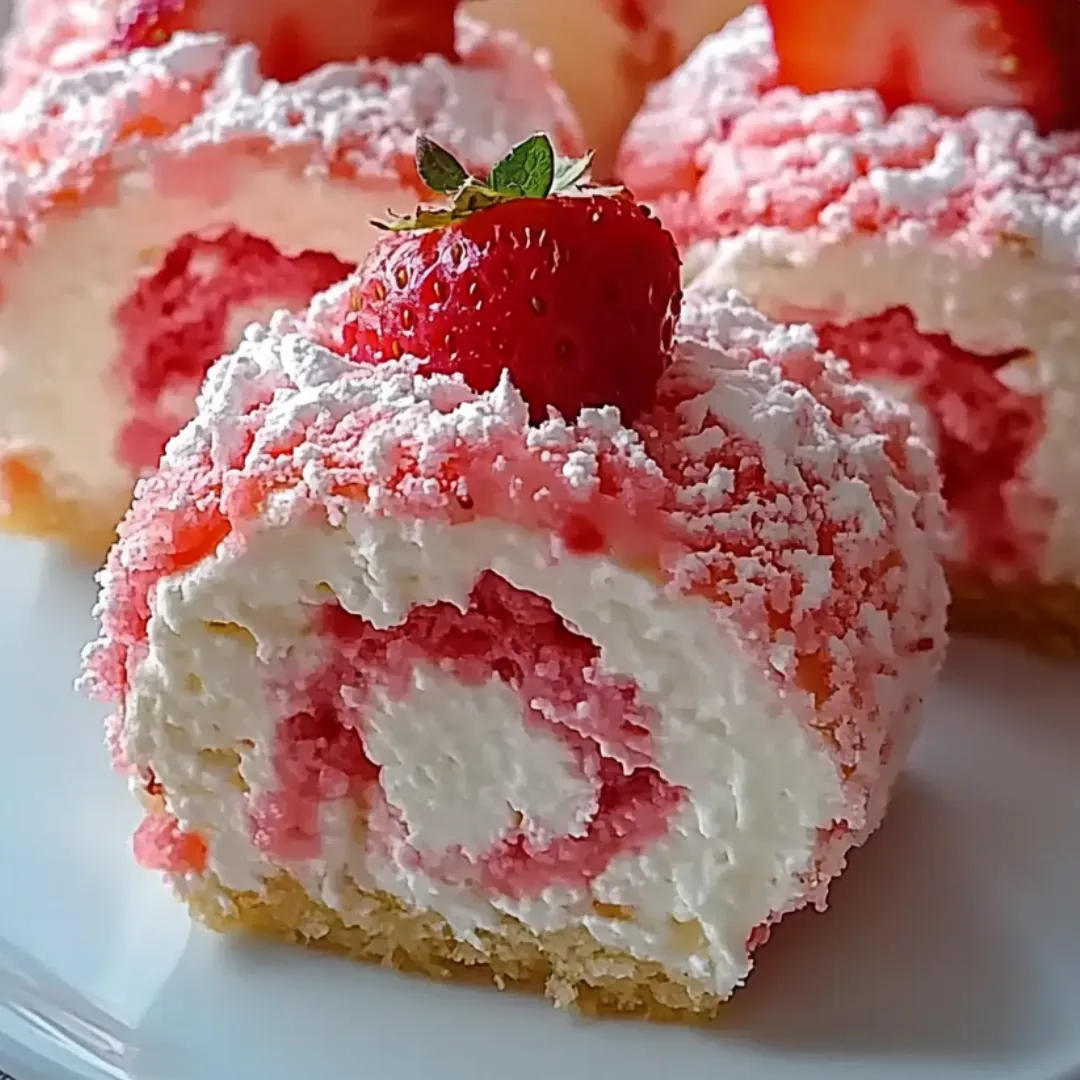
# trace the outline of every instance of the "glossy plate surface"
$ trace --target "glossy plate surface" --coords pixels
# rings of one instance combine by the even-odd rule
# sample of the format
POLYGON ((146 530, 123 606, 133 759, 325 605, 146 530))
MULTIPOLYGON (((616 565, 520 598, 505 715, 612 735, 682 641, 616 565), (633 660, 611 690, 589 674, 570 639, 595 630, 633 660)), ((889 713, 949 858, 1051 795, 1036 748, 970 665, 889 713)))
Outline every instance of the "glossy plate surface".
POLYGON ((81 700, 71 688, 81 646, 92 633, 93 577, 33 544, 0 538, 0 1019, 0 1065, 21 1080, 129 1075, 150 1080, 353 1080, 577 1079, 594 1077, 771 1080, 982 1078, 994 1074, 1033 1080, 1080 1079, 1080 671, 971 641, 957 644, 889 820, 836 887, 830 912, 789 918, 760 955, 758 970, 714 1032, 576 1020, 530 998, 436 985, 271 945, 223 941, 190 927, 184 911, 155 878, 132 865, 129 838, 139 813, 123 782, 111 773, 101 736, 102 710, 81 700))

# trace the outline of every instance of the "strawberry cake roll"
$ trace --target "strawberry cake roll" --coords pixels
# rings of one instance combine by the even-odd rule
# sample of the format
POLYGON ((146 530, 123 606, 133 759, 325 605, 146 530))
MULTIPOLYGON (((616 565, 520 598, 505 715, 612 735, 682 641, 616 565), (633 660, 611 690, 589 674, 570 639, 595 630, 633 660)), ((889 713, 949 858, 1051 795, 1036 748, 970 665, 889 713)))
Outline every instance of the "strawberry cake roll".
POLYGON ((543 63, 513 35, 457 18, 450 0, 399 4, 389 16, 351 15, 363 31, 339 36, 322 21, 341 13, 339 4, 301 5, 315 24, 298 23, 292 0, 252 5, 226 0, 160 2, 126 8, 115 20, 113 40, 101 58, 39 77, 0 120, 0 521, 12 530, 57 537, 98 556, 106 549, 136 479, 156 465, 166 440, 192 415, 196 391, 210 363, 236 344, 244 325, 280 307, 298 309, 361 262, 377 235, 372 216, 414 204, 419 184, 413 157, 416 130, 441 138, 471 165, 488 167, 516 142, 540 128, 552 130, 563 149, 579 150, 577 124, 543 63))
POLYGON ((939 453, 953 534, 949 559, 958 628, 1007 636, 1062 655, 1080 655, 1080 252, 1080 82, 1074 61, 1080 46, 1080 6, 1053 2, 900 4, 778 0, 749 11, 702 45, 681 70, 655 89, 621 149, 621 175, 673 230, 685 255, 689 275, 711 288, 736 287, 770 317, 814 323, 823 345, 851 361, 856 374, 909 401, 939 453))
POLYGON ((466 8, 491 24, 513 29, 538 46, 551 50, 554 74, 580 116, 589 144, 596 150, 596 173, 603 176, 611 171, 619 141, 642 102, 648 86, 669 74, 705 36, 721 28, 730 18, 746 8, 749 0, 545 0, 531 3, 514 0, 476 0, 466 8))
POLYGON ((100 578, 100 638, 87 650, 84 689, 115 707, 108 741, 148 808, 134 845, 143 865, 161 870, 197 916, 216 929, 255 931, 442 979, 479 975, 498 985, 542 990, 559 1005, 683 1020, 708 1019, 749 973, 752 955, 785 913, 824 901, 850 850, 876 829, 917 727, 921 699, 943 657, 946 592, 937 550, 945 513, 932 455, 901 408, 851 380, 845 367, 818 349, 812 329, 775 326, 735 295, 694 295, 678 331, 679 267, 672 238, 624 193, 579 186, 537 138, 445 209, 403 220, 354 277, 318 299, 303 318, 279 312, 210 370, 194 420, 169 443, 159 472, 142 484, 100 578))

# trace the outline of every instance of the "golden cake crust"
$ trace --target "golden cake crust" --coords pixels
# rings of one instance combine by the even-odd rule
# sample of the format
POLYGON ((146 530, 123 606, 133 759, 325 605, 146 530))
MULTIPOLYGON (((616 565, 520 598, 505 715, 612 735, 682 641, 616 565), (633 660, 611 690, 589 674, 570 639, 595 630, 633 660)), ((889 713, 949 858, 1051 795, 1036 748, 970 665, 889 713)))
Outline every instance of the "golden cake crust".
POLYGON ((268 882, 262 895, 225 889, 211 876, 198 892, 187 897, 193 915, 216 932, 247 932, 442 981, 466 982, 545 995, 559 1007, 570 1007, 588 1016, 639 1018, 663 1023, 704 1024, 714 1021, 723 1001, 714 995, 673 980, 661 966, 600 945, 583 927, 536 935, 508 916, 498 933, 478 932, 487 952, 455 939, 443 920, 436 914, 409 910, 389 894, 349 887, 349 902, 358 922, 348 926, 337 911, 309 896, 295 880, 284 874, 268 882))
POLYGON ((1000 582, 983 573, 967 569, 950 568, 949 575, 952 598, 950 629, 955 633, 994 638, 1020 643, 1039 653, 1070 660, 1080 660, 1080 587, 1068 582, 1042 583, 1032 579, 1023 579, 1013 582, 1000 582))

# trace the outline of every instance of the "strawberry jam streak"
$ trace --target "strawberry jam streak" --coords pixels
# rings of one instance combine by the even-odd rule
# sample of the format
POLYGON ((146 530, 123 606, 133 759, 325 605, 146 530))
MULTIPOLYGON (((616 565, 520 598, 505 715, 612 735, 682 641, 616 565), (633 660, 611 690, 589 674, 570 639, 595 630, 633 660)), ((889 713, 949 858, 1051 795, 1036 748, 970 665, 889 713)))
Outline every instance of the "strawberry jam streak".
POLYGON ((408 858, 434 878, 479 886, 504 895, 535 895, 551 885, 583 883, 600 874, 618 854, 637 852, 665 833, 683 794, 663 779, 653 763, 651 733, 657 721, 653 711, 638 701, 633 681, 599 671, 599 649, 593 642, 570 629, 546 600, 514 588, 489 571, 478 580, 465 614, 448 602, 415 608, 401 625, 385 632, 333 605, 322 611, 322 632, 331 642, 332 658, 300 691, 308 706, 284 720, 278 728, 274 758, 279 788, 255 802, 252 833, 259 848, 281 859, 311 858, 319 855, 319 810, 325 800, 368 794, 379 770, 364 755, 362 740, 365 700, 376 685, 393 694, 406 695, 415 663, 435 664, 465 684, 484 685, 495 675, 520 695, 523 723, 547 728, 561 741, 598 792, 598 807, 583 836, 561 836, 542 846, 534 845, 517 826, 472 863, 461 851, 423 852, 409 848, 406 827, 392 806, 380 817, 394 835, 375 835, 375 814, 369 822, 370 842, 379 849, 406 847, 408 858))
POLYGON ((890 381, 912 390, 912 398, 929 411, 934 420, 946 500, 955 519, 963 530, 963 559, 983 567, 1028 567, 1037 559, 1041 535, 1039 524, 1046 509, 1043 501, 1028 493, 1021 470, 1041 435, 1043 423, 1041 398, 1011 389, 997 375, 1003 367, 1026 356, 1023 349, 990 356, 963 351, 945 335, 921 334, 909 309, 899 308, 843 326, 830 324, 818 328, 822 345, 850 361, 857 377, 890 381), (1035 514, 1018 522, 1015 499, 1023 494, 1035 514))
POLYGON ((303 307, 312 296, 345 277, 353 268, 328 254, 307 251, 289 259, 268 242, 230 228, 212 240, 191 234, 180 239, 164 258, 159 270, 144 280, 118 310, 115 318, 123 340, 118 371, 131 396, 132 416, 119 434, 116 452, 119 460, 138 474, 156 465, 166 442, 188 418, 197 389, 211 364, 234 344, 236 334, 248 320, 258 318, 268 306, 303 307))

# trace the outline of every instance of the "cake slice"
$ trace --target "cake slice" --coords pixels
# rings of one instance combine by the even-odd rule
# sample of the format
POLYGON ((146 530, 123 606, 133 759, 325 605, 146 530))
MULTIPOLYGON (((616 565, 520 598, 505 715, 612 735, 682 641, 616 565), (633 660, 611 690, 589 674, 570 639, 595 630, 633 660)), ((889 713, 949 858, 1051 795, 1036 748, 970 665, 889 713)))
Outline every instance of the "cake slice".
POLYGON ((378 18, 375 0, 350 8, 351 39, 332 29, 342 2, 297 5, 295 0, 252 5, 233 0, 161 0, 123 4, 112 17, 113 37, 77 55, 64 50, 0 119, 0 527, 62 540, 100 560, 139 477, 156 466, 166 441, 192 416, 196 392, 210 363, 235 345, 245 324, 280 308, 299 309, 361 262, 375 240, 372 217, 412 206, 423 187, 413 165, 417 129, 445 142, 471 167, 488 168, 513 145, 538 129, 551 129, 561 150, 581 150, 576 122, 547 69, 518 37, 455 16, 450 0, 407 0, 378 18), (345 64, 342 49, 368 49, 345 64))
POLYGON ((736 288, 773 319, 812 322, 824 346, 850 361, 856 375, 911 403, 939 456, 951 518, 950 572, 956 628, 1007 637, 1063 656, 1080 657, 1080 307, 1080 86, 1074 61, 1080 47, 1080 6, 1045 2, 966 4, 779 0, 750 10, 708 41, 666 82, 656 87, 623 144, 620 176, 677 235, 690 278, 710 289, 736 288))
MULTIPOLYGON (((134 845, 140 862, 163 872, 197 917, 218 930, 249 930, 444 979, 472 976, 544 992, 558 1005, 692 1021, 709 1019, 749 973, 752 955, 785 913, 824 902, 850 851, 877 827, 918 726, 921 701, 942 659, 946 594, 938 553, 943 512, 934 460, 903 409, 852 382, 846 367, 818 349, 812 330, 775 326, 735 295, 695 293, 679 325, 679 267, 670 235, 625 193, 574 182, 585 166, 558 161, 541 136, 522 145, 485 180, 467 179, 446 207, 401 220, 355 276, 318 299, 304 318, 280 313, 211 369, 195 418, 168 446, 160 471, 142 484, 100 578, 100 637, 86 652, 84 689, 115 707, 108 741, 148 809, 134 845)), ((448 154, 424 142, 425 176, 455 175, 448 154)))

